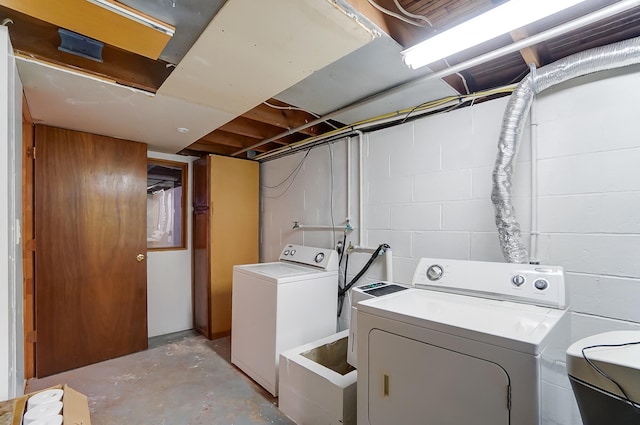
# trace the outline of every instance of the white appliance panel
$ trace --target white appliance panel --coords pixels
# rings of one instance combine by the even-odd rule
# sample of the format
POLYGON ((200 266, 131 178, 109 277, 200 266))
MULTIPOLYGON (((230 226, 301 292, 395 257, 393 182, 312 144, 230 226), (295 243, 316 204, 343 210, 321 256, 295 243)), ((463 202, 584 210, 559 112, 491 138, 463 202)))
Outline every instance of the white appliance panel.
POLYGON ((278 336, 275 349, 276 363, 280 352, 284 351, 315 340, 329 336, 337 332, 337 301, 338 287, 336 278, 308 278, 297 282, 278 285, 276 316, 276 332, 278 336))
POLYGON ((274 367, 273 357, 276 349, 275 333, 276 313, 277 293, 274 289, 274 284, 268 280, 254 278, 250 279, 240 279, 234 270, 233 283, 232 316, 232 340, 231 361, 271 393, 275 392, 275 386, 277 371, 274 367))
POLYGON ((369 333, 368 369, 359 373, 368 373, 368 407, 369 425, 401 424, 405 425, 422 424, 455 425, 463 424, 486 425, 509 425, 509 378, 505 370, 496 363, 376 329, 369 333))
MULTIPOLYGON (((540 370, 541 356, 536 356, 508 349, 483 342, 470 340, 464 337, 450 334, 425 327, 417 326, 374 314, 358 310, 358 346, 368 348, 358 350, 358 425, 378 425, 369 410, 369 376, 374 373, 369 365, 369 336, 375 330, 383 331, 420 343, 425 343, 496 364, 507 372, 512 390, 511 405, 511 425, 540 425, 541 412, 537 402, 540 392, 540 370)), ((416 358, 404 357, 403 350, 399 350, 396 345, 385 348, 395 355, 386 369, 390 370, 398 357, 409 368, 416 370, 422 366, 423 361, 420 355, 416 358)), ((453 381, 466 383, 467 379, 463 372, 450 367, 448 363, 440 363, 439 367, 445 370, 453 381)), ((412 391, 418 394, 427 392, 433 381, 429 379, 411 380, 412 391)), ((421 404, 411 406, 412 413, 405 413, 410 416, 420 417, 421 404)), ((450 425, 445 416, 427 425, 450 425)), ((390 403, 402 401, 396 397, 387 401, 390 403)), ((464 392, 463 384, 456 387, 464 392)))
POLYGON ((269 278, 280 281, 286 278, 294 278, 311 273, 324 273, 320 270, 316 271, 305 266, 298 265, 281 262, 274 262, 270 263, 264 263, 238 266, 239 271, 242 272, 255 275, 261 278, 269 278))
POLYGON ((359 303, 358 308, 364 311, 373 311, 377 314, 420 326, 425 326, 445 332, 466 337, 470 339, 483 341, 508 348, 532 354, 538 354, 542 342, 552 328, 564 314, 564 310, 515 303, 419 289, 410 289, 395 294, 359 303))
POLYGON ((414 286, 421 288, 449 292, 465 293, 480 297, 504 300, 509 299, 530 304, 544 305, 556 308, 566 308, 566 301, 563 268, 558 266, 487 262, 443 259, 422 258, 416 268, 412 282, 414 286))
POLYGON ((351 296, 350 319, 347 356, 347 362, 352 366, 357 368, 357 305, 362 301, 395 293, 408 289, 407 286, 389 282, 382 281, 353 287, 351 291, 351 296))
MULTIPOLYGON (((337 297, 338 287, 337 270, 329 271, 328 269, 280 261, 280 262, 233 266, 233 275, 231 361, 274 396, 278 396, 278 366, 280 352, 336 333, 337 315, 337 297)), ((310 257, 306 254, 312 250, 294 246, 301 259, 310 257)), ((322 260, 328 268, 334 261, 326 258, 334 256, 327 253, 322 260)), ((314 256, 310 259, 316 264, 317 249, 313 249, 314 256)), ((289 245, 285 250, 293 249, 289 245)))
POLYGON ((562 360, 557 354, 564 354, 569 318, 565 306, 563 270, 558 267, 447 260, 421 259, 414 275, 414 284, 416 288, 361 302, 357 305, 358 425, 383 425, 392 423, 440 425, 477 424, 541 425, 548 422, 541 404, 541 378, 548 369, 562 360))

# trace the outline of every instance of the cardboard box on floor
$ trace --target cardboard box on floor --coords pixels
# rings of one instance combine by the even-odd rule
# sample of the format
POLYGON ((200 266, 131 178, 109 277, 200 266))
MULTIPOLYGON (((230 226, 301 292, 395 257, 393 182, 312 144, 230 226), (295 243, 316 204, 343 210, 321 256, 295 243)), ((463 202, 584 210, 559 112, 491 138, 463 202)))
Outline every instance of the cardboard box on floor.
POLYGON ((65 385, 58 385, 34 392, 14 399, 14 403, 13 420, 12 425, 20 425, 26 409, 26 404, 28 399, 39 392, 51 389, 62 389, 64 393, 62 401, 63 403, 63 425, 91 425, 90 416, 87 397, 83 394, 65 385))

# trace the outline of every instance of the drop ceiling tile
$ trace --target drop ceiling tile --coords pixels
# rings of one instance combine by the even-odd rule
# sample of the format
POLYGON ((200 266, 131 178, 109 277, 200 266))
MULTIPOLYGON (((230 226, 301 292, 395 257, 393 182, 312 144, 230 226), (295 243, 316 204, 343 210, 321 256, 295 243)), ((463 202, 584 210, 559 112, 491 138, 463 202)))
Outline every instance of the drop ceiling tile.
MULTIPOLYGON (((276 99, 322 115, 329 113, 356 102, 371 95, 432 73, 428 66, 417 70, 412 70, 403 63, 401 55, 402 47, 390 37, 383 35, 367 45, 316 72, 299 83, 277 95, 276 99)), ((421 83, 414 87, 407 88, 339 115, 333 118, 343 123, 349 124, 365 119, 414 106, 424 102, 458 94, 457 92, 442 80, 438 79, 421 83)))
POLYGON ((17 58, 17 64, 32 118, 34 122, 64 128, 146 143, 154 150, 163 152, 176 153, 219 126, 234 118, 230 113, 194 104, 160 94, 155 95, 23 58, 17 58), (178 127, 189 128, 189 133, 176 132, 178 127))
POLYGON ((239 115, 297 83, 318 70, 372 41, 374 33, 347 14, 336 2, 327 0, 229 0, 225 4, 160 89, 159 93, 239 115))

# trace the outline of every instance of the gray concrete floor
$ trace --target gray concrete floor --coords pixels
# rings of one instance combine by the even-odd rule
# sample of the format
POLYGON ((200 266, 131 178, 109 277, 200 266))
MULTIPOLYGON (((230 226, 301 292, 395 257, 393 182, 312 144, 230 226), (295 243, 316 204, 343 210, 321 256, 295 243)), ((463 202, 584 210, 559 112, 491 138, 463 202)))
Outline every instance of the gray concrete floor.
POLYGON ((92 425, 148 424, 159 425, 213 424, 236 425, 275 424, 290 425, 294 424, 277 409, 277 400, 230 363, 230 341, 228 337, 210 341, 190 331, 150 339, 148 350, 40 379, 28 380, 26 392, 30 392, 64 383, 88 396, 92 425))

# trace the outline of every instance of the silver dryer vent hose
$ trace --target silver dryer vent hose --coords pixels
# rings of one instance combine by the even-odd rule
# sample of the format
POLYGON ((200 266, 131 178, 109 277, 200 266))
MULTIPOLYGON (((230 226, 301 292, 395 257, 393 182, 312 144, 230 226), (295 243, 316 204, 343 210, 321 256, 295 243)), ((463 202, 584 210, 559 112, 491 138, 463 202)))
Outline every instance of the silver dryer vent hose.
POLYGON ((640 36, 631 39, 605 46, 591 49, 564 58, 543 67, 535 69, 521 81, 511 96, 505 111, 498 146, 498 152, 493 172, 493 186, 491 198, 495 208, 497 229, 503 254, 506 260, 513 263, 526 263, 530 260, 528 253, 521 240, 520 226, 516 218, 512 200, 511 189, 515 160, 522 137, 523 130, 534 96, 546 89, 574 78, 604 70, 612 69, 640 63, 640 36))

